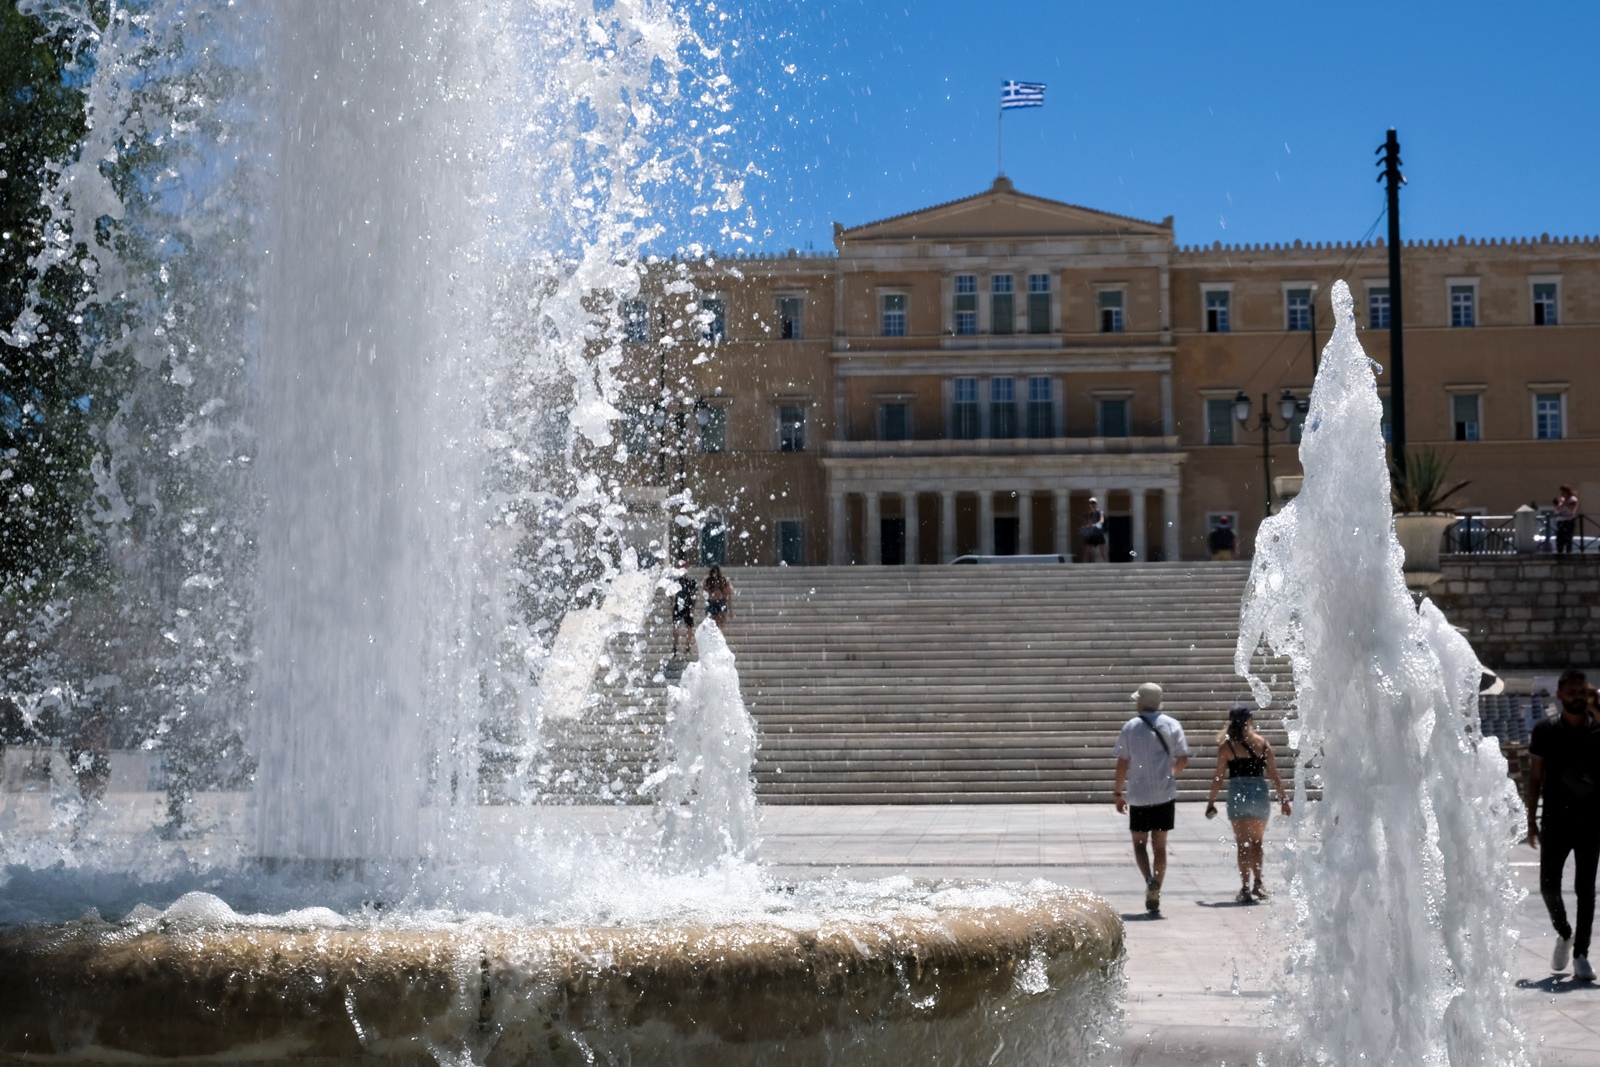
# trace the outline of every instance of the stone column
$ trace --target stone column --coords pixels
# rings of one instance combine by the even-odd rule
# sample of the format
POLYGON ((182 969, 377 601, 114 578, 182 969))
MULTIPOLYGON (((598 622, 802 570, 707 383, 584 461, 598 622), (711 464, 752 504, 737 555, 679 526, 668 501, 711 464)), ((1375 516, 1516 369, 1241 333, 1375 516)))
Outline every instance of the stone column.
POLYGON ((1132 527, 1131 534, 1131 544, 1134 562, 1147 562, 1146 501, 1146 491, 1142 486, 1130 489, 1131 502, 1130 517, 1132 527))
POLYGON ((865 564, 877 565, 882 563, 881 542, 881 528, 880 495, 877 491, 869 491, 864 494, 865 503, 864 516, 864 546, 865 564))
POLYGON ((1073 558, 1070 504, 1070 493, 1066 490, 1053 490, 1053 502, 1055 523, 1054 538, 1055 545, 1054 551, 1070 560, 1073 558))
POLYGON ((1181 545, 1179 525, 1179 490, 1175 488, 1166 488, 1162 490, 1163 496, 1163 544, 1166 560, 1175 563, 1180 557, 1181 545))
POLYGON ((940 559, 942 563, 949 563, 956 556, 956 509, 955 492, 951 490, 941 490, 940 495, 940 559))
POLYGON ((848 511, 846 505, 846 495, 841 491, 834 491, 829 493, 829 564, 836 566, 848 563, 848 511))
POLYGON ((1033 523, 1032 490, 1022 490, 1017 495, 1017 514, 1019 531, 1018 540, 1018 553, 1024 555, 1033 554, 1033 540, 1032 531, 1033 523))
POLYGON ((1175 425, 1173 409, 1172 376, 1170 371, 1163 371, 1160 375, 1160 391, 1162 414, 1163 435, 1169 437, 1175 434, 1175 425))
POLYGON ((915 490, 901 493, 902 511, 905 525, 904 560, 907 565, 917 565, 920 561, 919 516, 918 494, 915 490))
POLYGON ((978 532, 979 538, 978 555, 994 555, 994 494, 992 490, 979 490, 978 495, 979 509, 978 522, 979 528, 978 532))

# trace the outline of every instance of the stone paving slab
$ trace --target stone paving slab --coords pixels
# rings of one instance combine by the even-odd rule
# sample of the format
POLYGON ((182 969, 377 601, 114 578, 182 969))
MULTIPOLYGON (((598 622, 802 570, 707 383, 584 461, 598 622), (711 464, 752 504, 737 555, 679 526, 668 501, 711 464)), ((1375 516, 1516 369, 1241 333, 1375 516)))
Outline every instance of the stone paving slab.
MULTIPOLYGON (((1253 1064, 1257 1053, 1273 1047, 1272 981, 1286 953, 1272 916, 1284 901, 1248 906, 1232 901, 1238 886, 1231 832, 1225 819, 1204 820, 1200 803, 1180 804, 1176 828, 1169 837, 1169 870, 1163 894, 1163 918, 1151 921, 1143 911, 1143 885, 1133 864, 1125 819, 1107 805, 1001 805, 810 807, 763 807, 763 858, 780 877, 978 877, 1008 880, 1042 878, 1095 892, 1110 901, 1127 922, 1129 950, 1123 1064, 1253 1064)), ((1521 845, 1512 854, 1513 870, 1527 894, 1516 909, 1515 921, 1522 934, 1513 965, 1517 1019, 1538 1045, 1542 1062, 1553 1067, 1600 1067, 1600 988, 1552 978, 1547 965, 1553 937, 1537 891, 1537 854, 1521 845)), ((1276 818, 1268 833, 1268 878, 1273 878, 1273 837, 1281 839, 1282 821, 1276 818)))

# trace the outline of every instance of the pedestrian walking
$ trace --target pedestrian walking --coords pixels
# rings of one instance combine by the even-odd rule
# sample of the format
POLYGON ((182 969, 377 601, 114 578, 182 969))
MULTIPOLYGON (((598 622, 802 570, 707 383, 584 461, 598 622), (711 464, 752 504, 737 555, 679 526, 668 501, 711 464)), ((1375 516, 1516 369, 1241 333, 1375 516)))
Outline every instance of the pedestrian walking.
POLYGON ((1213 561, 1230 561, 1236 559, 1237 549, 1237 535, 1231 524, 1229 516, 1223 515, 1218 518, 1217 523, 1209 535, 1208 544, 1213 561))
POLYGON ((1284 817, 1291 815, 1291 806, 1278 770, 1271 743, 1255 729, 1252 708, 1239 703, 1230 709, 1228 727, 1218 735, 1218 756, 1205 811, 1206 819, 1217 815, 1216 798, 1227 774, 1227 813, 1234 832, 1241 887, 1236 899, 1240 904, 1250 904, 1270 897, 1263 883, 1263 841, 1270 813, 1269 781, 1284 817))
POLYGON ((1123 725, 1113 749, 1116 760, 1114 800, 1117 813, 1127 813, 1136 864, 1146 883, 1145 909, 1152 915, 1159 914, 1161 888, 1167 868, 1166 839, 1175 822, 1176 779, 1189 762, 1190 752, 1181 725, 1173 718, 1160 712, 1163 690, 1157 683, 1145 682, 1132 694, 1138 713, 1123 725))
POLYGON ((1560 554, 1570 553, 1573 549, 1574 535, 1579 509, 1579 501, 1570 485, 1563 484, 1558 487, 1558 493, 1554 500, 1555 540, 1556 546, 1555 551, 1560 554))
POLYGON ((1587 680, 1582 671, 1568 669, 1560 676, 1557 688, 1558 718, 1541 721, 1534 728, 1529 747, 1531 765, 1527 796, 1527 843, 1540 851, 1540 890, 1557 936, 1551 962, 1552 972, 1564 972, 1570 959, 1575 980, 1593 981, 1596 974, 1588 959, 1594 913, 1597 869, 1600 865, 1600 726, 1590 714, 1587 680), (1576 926, 1569 924, 1562 894, 1562 879, 1569 854, 1575 861, 1576 926), (1535 820, 1542 800, 1542 820, 1535 820))
POLYGON ((706 615, 717 624, 719 631, 725 632, 726 623, 731 619, 733 610, 733 585, 723 574, 719 565, 711 565, 703 586, 706 598, 706 615))
POLYGON ((1080 530, 1080 538, 1083 545, 1085 562, 1107 562, 1107 539, 1105 525, 1105 516, 1096 497, 1091 497, 1088 502, 1089 510, 1086 523, 1080 530))
POLYGON ((698 595, 698 582, 688 573, 686 561, 680 558, 677 565, 676 587, 673 594, 672 617, 672 654, 677 655, 680 629, 686 632, 686 651, 694 653, 694 610, 698 595))

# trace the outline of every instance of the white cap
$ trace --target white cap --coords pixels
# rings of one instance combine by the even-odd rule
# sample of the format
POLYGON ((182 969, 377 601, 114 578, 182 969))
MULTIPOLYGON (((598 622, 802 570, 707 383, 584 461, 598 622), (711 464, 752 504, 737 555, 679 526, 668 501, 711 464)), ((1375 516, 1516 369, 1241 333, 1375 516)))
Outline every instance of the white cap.
POLYGON ((1161 685, 1151 682, 1147 682, 1140 685, 1130 698, 1136 701, 1140 710, 1155 710, 1160 708, 1163 692, 1161 685))

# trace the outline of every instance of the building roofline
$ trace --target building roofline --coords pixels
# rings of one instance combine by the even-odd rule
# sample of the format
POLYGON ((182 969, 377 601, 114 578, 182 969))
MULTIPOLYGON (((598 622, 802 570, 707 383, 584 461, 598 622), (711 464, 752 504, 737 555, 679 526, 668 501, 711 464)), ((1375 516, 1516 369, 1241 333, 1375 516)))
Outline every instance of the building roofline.
POLYGON ((858 224, 848 228, 836 221, 834 225, 834 237, 836 245, 842 240, 850 240, 852 235, 862 230, 894 223, 932 212, 970 203, 1002 194, 1044 205, 1070 208, 1141 226, 1167 230, 1169 234, 1174 230, 1173 216, 1168 216, 1160 222, 1156 222, 1017 191, 1011 180, 1001 174, 989 189, 963 197, 923 207, 910 211, 858 224))

